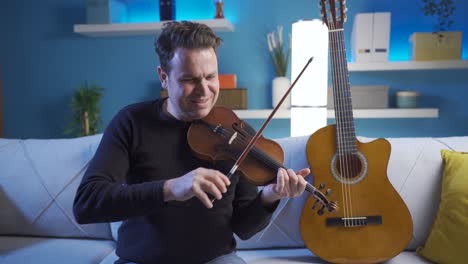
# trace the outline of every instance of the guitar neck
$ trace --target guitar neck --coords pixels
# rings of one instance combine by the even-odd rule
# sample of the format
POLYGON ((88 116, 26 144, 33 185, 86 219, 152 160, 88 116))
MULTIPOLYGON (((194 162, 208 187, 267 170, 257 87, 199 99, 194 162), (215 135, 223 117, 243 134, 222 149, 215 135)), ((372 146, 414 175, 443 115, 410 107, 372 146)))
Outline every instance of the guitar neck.
POLYGON ((336 123, 336 136, 338 152, 340 154, 353 153, 357 152, 355 129, 354 124, 350 86, 347 64, 346 52, 343 29, 331 29, 329 31, 330 54, 332 73, 334 106, 336 123))

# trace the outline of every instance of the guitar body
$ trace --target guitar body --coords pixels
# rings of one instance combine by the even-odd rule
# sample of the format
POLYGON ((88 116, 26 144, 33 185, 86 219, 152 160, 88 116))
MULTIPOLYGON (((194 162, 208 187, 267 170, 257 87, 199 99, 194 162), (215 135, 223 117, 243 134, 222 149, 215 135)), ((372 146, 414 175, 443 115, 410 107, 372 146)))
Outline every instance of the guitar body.
POLYGON ((315 202, 313 198, 308 199, 302 212, 300 223, 302 238, 307 247, 316 255, 330 262, 337 263, 374 263, 383 261, 393 257, 400 253, 410 241, 412 234, 412 220, 407 206, 389 181, 386 172, 391 148, 389 142, 384 139, 378 139, 368 143, 362 143, 356 140, 358 156, 337 159, 337 134, 335 125, 329 125, 315 132, 309 139, 307 145, 307 156, 315 182, 316 187, 323 184, 323 190, 332 190, 328 195, 329 200, 338 202, 339 207, 336 212, 324 215, 320 215, 312 208, 315 202), (348 169, 351 164, 355 169, 348 169), (339 219, 348 219, 343 222, 339 219))

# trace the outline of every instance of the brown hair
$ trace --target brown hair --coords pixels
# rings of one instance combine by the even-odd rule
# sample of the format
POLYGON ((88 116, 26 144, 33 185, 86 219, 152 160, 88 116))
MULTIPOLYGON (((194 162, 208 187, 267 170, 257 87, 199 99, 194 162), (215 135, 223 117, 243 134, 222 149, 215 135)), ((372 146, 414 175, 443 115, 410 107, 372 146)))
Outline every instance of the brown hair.
POLYGON ((155 42, 155 50, 159 57, 161 68, 168 73, 170 70, 170 60, 173 58, 175 50, 178 48, 194 49, 199 48, 213 48, 215 52, 223 40, 217 36, 211 28, 204 24, 187 21, 172 21, 164 24, 162 32, 155 42))

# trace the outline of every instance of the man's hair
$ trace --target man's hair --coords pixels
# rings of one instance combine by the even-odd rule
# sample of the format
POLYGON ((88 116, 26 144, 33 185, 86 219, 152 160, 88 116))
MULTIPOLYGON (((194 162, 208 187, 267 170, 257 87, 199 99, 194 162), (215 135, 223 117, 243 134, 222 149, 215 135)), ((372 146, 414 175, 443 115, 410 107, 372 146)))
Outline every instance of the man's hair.
POLYGON ((160 35, 155 42, 155 50, 159 57, 161 66, 164 71, 169 72, 170 70, 170 62, 174 55, 176 49, 179 48, 191 49, 206 48, 213 48, 215 52, 223 40, 217 36, 211 28, 204 24, 187 21, 172 21, 164 24, 160 35))

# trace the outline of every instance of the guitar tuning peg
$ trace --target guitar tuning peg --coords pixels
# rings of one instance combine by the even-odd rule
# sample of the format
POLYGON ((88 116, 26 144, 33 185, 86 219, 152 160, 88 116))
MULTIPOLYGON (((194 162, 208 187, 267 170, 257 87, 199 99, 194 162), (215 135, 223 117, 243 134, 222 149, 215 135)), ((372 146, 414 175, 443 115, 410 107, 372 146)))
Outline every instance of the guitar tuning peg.
POLYGON ((326 194, 327 196, 331 194, 331 189, 327 189, 326 194))
POLYGON ((319 186, 319 189, 323 189, 325 186, 324 182, 323 184, 322 182, 319 186))

